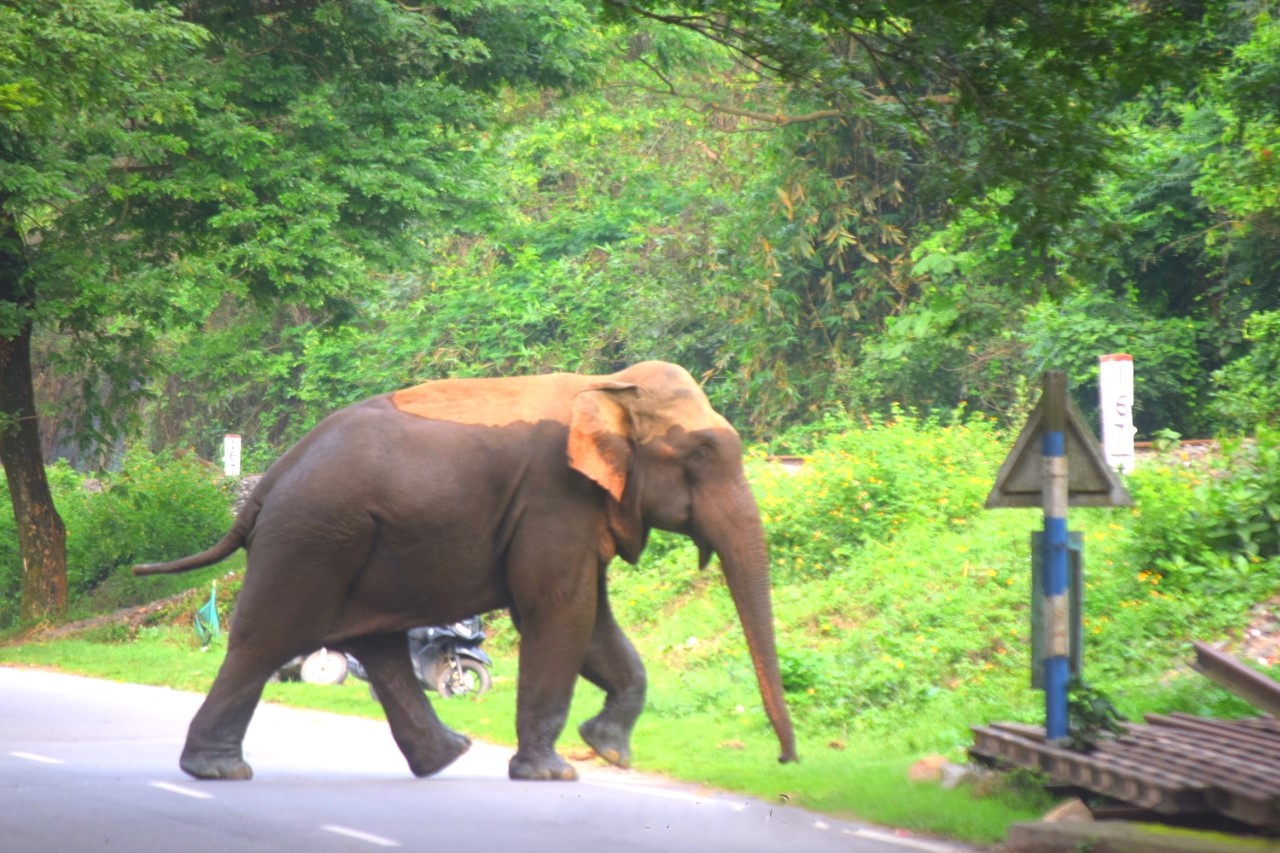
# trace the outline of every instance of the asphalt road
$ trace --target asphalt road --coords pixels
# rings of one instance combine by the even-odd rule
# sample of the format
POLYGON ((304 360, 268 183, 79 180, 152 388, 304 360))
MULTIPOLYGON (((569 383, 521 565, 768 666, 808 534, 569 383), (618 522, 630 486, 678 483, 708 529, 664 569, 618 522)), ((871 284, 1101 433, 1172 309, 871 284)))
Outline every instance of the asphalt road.
POLYGON ((201 782, 184 775, 176 765, 188 722, 202 699, 201 695, 0 666, 0 851, 106 851, 192 853, 374 851, 378 849, 485 851, 608 851, 612 853, 733 853, 737 851, 803 851, 807 853, 954 853, 962 848, 829 819, 779 804, 699 789, 640 774, 587 765, 578 783, 512 782, 505 776, 510 750, 480 743, 446 771, 428 779, 412 778, 384 723, 262 704, 251 724, 244 749, 257 777, 251 782, 201 782))

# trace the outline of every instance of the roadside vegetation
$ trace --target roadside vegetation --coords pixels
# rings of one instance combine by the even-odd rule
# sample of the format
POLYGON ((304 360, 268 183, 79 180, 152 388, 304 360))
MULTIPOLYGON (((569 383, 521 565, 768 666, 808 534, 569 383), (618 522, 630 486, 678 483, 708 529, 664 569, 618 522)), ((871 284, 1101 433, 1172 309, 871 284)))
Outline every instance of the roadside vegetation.
MULTIPOLYGON (((784 683, 799 735, 800 765, 776 765, 776 743, 762 711, 731 600, 716 570, 698 571, 696 552, 677 537, 657 535, 637 568, 618 562, 610 573, 612 602, 650 669, 649 701, 635 737, 635 768, 916 831, 987 843, 1002 838, 1009 822, 1036 818, 1051 804, 1047 795, 1021 773, 950 789, 907 780, 907 768, 929 754, 963 764, 972 725, 1001 721, 1042 722, 1042 694, 1029 689, 1029 533, 1042 523, 1037 510, 984 510, 982 505, 1013 438, 988 417, 960 411, 941 417, 899 411, 879 422, 858 421, 839 411, 788 437, 787 450, 803 452, 804 465, 787 469, 754 448, 748 466, 769 536, 784 683)), ((1144 461, 1127 482, 1137 504, 1131 509, 1072 510, 1070 520, 1085 540, 1085 677, 1129 718, 1173 710, 1232 717, 1251 710, 1187 668, 1191 640, 1240 642, 1251 607, 1277 593, 1280 579, 1280 432, 1262 428, 1254 441, 1228 445, 1204 461, 1190 463, 1174 449, 1144 461)), ((223 484, 206 466, 142 455, 89 492, 71 474, 54 472, 83 510, 68 514, 69 549, 78 556, 74 614, 84 616, 175 591, 126 574, 131 562, 198 550, 218 535, 229 519, 223 484), (136 549, 159 529, 173 531, 163 553, 136 549)), ((227 625, 244 563, 240 554, 219 567, 164 581, 194 587, 190 598, 139 626, 116 623, 58 640, 30 639, 0 648, 0 660, 203 692, 218 668, 221 644, 201 650, 190 621, 216 579, 222 624, 227 625)), ((496 689, 481 698, 434 703, 450 726, 489 741, 513 743, 516 634, 503 613, 489 615, 487 649, 496 656, 496 689)), ((363 683, 339 685, 269 684, 266 700, 381 718, 363 683)), ((590 758, 573 728, 598 708, 600 692, 582 681, 562 745, 572 758, 590 758)), ((17 569, 9 558, 0 577, 10 584, 17 569)))

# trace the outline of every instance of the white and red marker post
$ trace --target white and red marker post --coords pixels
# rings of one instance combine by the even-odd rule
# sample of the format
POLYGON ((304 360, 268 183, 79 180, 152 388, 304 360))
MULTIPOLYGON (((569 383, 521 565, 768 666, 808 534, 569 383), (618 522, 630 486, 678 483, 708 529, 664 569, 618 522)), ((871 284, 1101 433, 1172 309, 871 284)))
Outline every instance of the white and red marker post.
POLYGON ((239 476, 241 468, 241 436, 237 434, 224 434, 223 451, 223 460, 224 474, 229 477, 239 476))
POLYGON ((1130 474, 1135 468, 1133 409, 1134 399, 1134 368, 1132 356, 1128 354, 1119 353, 1099 355, 1099 402, 1102 451, 1107 463, 1114 470, 1130 474))

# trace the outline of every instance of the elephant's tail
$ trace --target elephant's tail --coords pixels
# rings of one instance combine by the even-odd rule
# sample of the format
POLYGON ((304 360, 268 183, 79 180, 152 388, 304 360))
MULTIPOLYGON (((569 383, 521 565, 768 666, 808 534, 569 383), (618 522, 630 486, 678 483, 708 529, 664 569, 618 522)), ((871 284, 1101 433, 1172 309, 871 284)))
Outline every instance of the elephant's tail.
POLYGON ((245 545, 249 533, 253 528, 261 503, 251 498, 238 515, 230 530, 216 544, 197 554, 170 561, 135 565, 132 570, 133 574, 138 576, 180 573, 213 565, 223 560, 245 545))

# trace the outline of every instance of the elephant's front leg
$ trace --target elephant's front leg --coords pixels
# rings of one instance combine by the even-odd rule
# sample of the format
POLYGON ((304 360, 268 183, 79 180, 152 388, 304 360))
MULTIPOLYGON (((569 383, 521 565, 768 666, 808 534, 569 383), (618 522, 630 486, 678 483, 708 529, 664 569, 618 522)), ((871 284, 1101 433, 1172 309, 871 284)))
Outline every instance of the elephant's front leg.
POLYGON ((514 779, 541 780, 575 780, 577 771, 556 753, 555 744, 566 722, 575 683, 583 662, 594 622, 596 598, 594 569, 566 574, 563 570, 558 574, 543 574, 544 581, 523 580, 512 586, 515 605, 513 615, 521 633, 516 718, 518 748, 509 765, 509 776, 514 779))
POLYGON ((471 743, 469 739, 447 728, 436 715, 414 673, 406 633, 366 636, 348 643, 348 647, 363 666, 383 707, 394 738, 413 773, 420 777, 434 774, 450 764, 467 751, 471 743))
POLYGON ((579 733, 598 755, 610 763, 624 768, 630 766, 630 737, 636 721, 643 708, 646 689, 646 677, 643 665, 633 646, 614 620, 607 597, 603 572, 599 584, 599 597, 595 625, 581 674, 606 693, 605 703, 600 713, 579 725, 579 733))

